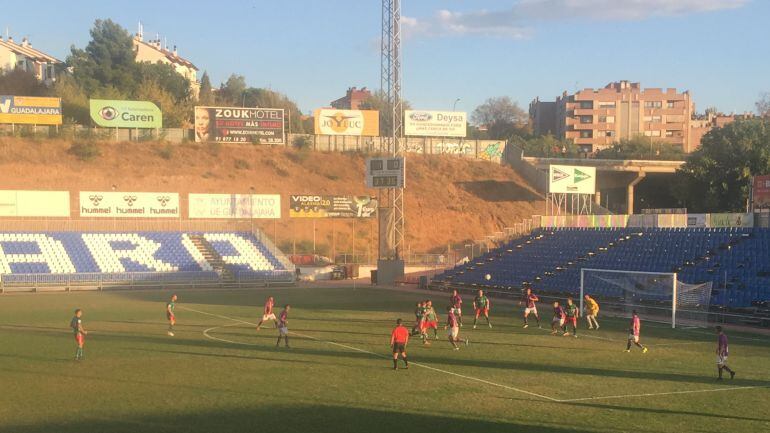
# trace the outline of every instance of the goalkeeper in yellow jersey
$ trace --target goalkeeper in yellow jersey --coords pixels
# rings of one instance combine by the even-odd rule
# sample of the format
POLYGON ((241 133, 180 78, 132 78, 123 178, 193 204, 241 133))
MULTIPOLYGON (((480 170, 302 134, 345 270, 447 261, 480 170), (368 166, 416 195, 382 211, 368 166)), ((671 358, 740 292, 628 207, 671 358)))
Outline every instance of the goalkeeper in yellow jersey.
POLYGON ((592 298, 587 293, 584 297, 585 305, 585 314, 588 325, 588 329, 599 329, 599 325, 597 319, 599 311, 599 304, 592 298))

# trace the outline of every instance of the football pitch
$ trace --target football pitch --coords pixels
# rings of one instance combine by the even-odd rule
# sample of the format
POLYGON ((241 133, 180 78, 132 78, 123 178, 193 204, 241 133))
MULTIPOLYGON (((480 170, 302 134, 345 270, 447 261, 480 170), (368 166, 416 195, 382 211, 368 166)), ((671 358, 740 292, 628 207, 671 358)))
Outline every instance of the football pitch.
MULTIPOLYGON (((726 330, 730 339, 730 365, 739 373, 734 380, 715 381, 715 336, 711 330, 674 330, 642 321, 642 341, 651 351, 624 353, 627 319, 600 318, 601 330, 588 332, 583 321, 577 338, 550 335, 547 329, 521 328, 520 307, 493 299, 492 328, 471 329, 469 296, 465 295, 465 325, 459 334, 470 339, 470 345, 454 352, 440 329, 440 339, 425 347, 415 338, 408 346, 410 369, 393 371, 388 343, 395 319, 401 317, 411 328, 415 301, 431 297, 443 321, 447 293, 360 288, 297 288, 178 291, 176 336, 167 336, 164 310, 169 291, 5 295, 0 297, 0 432, 8 432, 300 432, 556 432, 579 431, 612 432, 770 432, 770 339, 726 330), (289 322, 291 348, 275 347, 277 332, 271 325, 255 331, 267 295, 275 296, 277 306, 292 304, 289 322), (75 345, 68 323, 75 308, 84 309, 83 324, 88 331, 84 361, 73 361, 75 345)), ((550 307, 540 304, 544 328, 550 326, 550 307)))

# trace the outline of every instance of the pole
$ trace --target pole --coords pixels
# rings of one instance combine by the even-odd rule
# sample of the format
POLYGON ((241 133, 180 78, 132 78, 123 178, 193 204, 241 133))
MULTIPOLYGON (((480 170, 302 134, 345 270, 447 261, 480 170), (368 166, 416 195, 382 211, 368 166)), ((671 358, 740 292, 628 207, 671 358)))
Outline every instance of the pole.
POLYGON ((677 300, 678 278, 677 273, 672 274, 674 278, 673 285, 672 308, 672 329, 676 329, 676 320, 677 300))
POLYGON ((314 217, 313 222, 313 253, 315 256, 316 252, 316 221, 314 217))

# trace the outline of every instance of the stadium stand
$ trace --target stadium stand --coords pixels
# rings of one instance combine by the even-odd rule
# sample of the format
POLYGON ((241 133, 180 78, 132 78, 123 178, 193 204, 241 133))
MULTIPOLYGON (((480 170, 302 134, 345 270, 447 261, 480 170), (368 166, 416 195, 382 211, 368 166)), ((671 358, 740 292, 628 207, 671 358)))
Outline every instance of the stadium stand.
POLYGON ((29 281, 60 282, 65 275, 69 281, 106 281, 117 282, 138 278, 155 281, 198 279, 213 281, 218 280, 257 278, 280 280, 291 279, 293 272, 287 259, 276 249, 269 246, 252 233, 239 232, 219 233, 149 232, 122 233, 66 232, 12 233, 0 232, 0 281, 7 284, 29 281), (200 242, 201 237, 209 242, 200 242))
MULTIPOLYGON (((533 231, 530 235, 513 240, 466 264, 458 266, 434 278, 433 283, 471 288, 483 288, 518 294, 521 288, 530 286, 540 291, 577 295, 580 289, 580 268, 588 268, 656 272, 678 272, 678 280, 691 284, 713 282, 711 305, 724 308, 765 307, 770 295, 770 229, 754 228, 546 228, 533 231), (488 282, 485 278, 486 273, 492 277, 488 282)), ((598 293, 613 297, 614 292, 598 293)))

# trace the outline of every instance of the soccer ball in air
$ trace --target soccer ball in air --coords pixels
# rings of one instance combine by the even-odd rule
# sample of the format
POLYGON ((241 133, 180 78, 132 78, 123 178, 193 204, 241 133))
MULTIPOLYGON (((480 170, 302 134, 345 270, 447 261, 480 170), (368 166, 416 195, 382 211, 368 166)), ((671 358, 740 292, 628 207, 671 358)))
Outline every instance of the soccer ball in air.
POLYGON ((492 279, 490 278, 492 278, 490 274, 486 274, 484 278, 488 281, 492 279))

